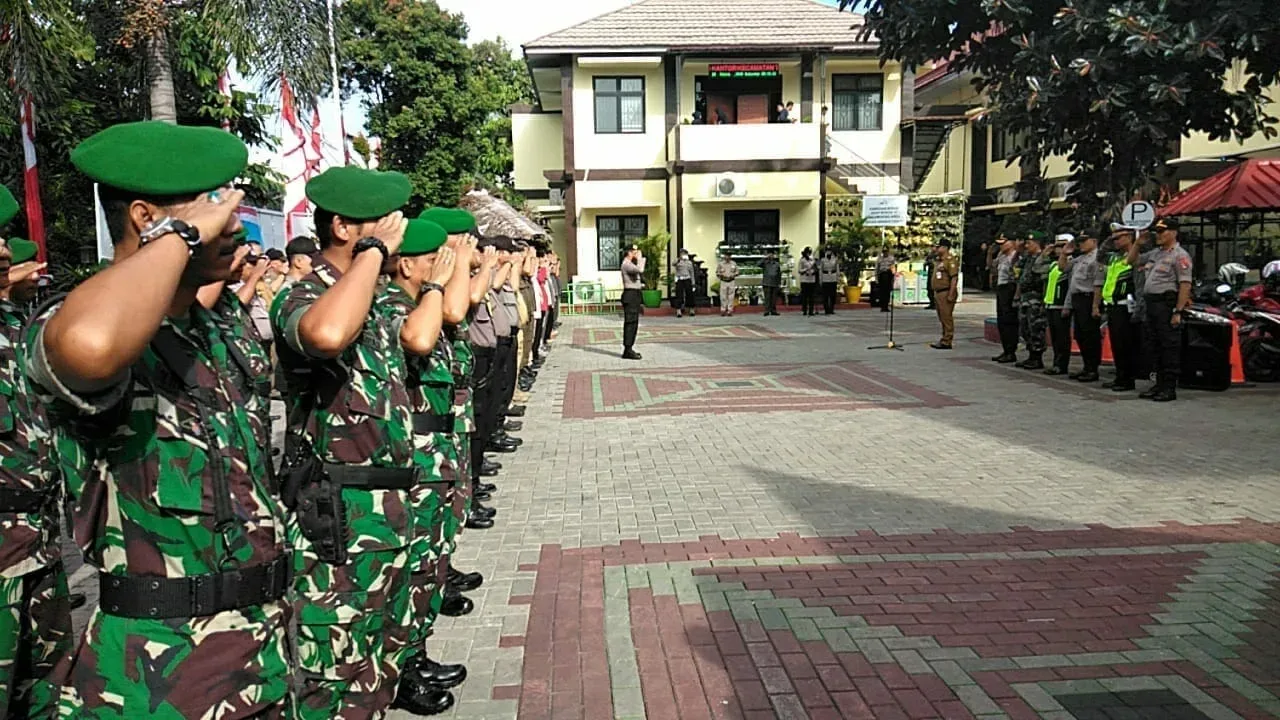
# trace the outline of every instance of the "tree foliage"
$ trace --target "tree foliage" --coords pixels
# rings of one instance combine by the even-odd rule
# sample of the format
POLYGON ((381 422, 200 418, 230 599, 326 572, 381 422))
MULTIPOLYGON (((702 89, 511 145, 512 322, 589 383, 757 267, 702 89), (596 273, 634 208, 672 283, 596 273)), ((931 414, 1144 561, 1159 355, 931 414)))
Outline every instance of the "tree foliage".
POLYGON ((475 185, 497 190, 509 187, 511 181, 510 104, 533 97, 526 70, 502 41, 486 41, 467 47, 467 27, 461 15, 445 12, 432 0, 350 0, 342 5, 346 36, 341 44, 348 90, 361 92, 366 106, 370 134, 381 138, 380 167, 408 174, 415 189, 414 205, 454 204, 465 187, 475 185))
POLYGON ((1280 79, 1280 18, 1274 0, 986 0, 958 3, 953 0, 872 0, 867 10, 865 32, 879 37, 881 57, 914 66, 949 57, 952 71, 974 73, 976 88, 986 94, 990 120, 1023 136, 1023 154, 1037 158, 1061 153, 1069 157, 1075 186, 1071 197, 1084 207, 1122 204, 1153 181, 1160 181, 1177 139, 1194 130, 1214 139, 1243 139, 1260 132, 1273 137, 1275 120, 1266 111, 1266 89, 1280 79))

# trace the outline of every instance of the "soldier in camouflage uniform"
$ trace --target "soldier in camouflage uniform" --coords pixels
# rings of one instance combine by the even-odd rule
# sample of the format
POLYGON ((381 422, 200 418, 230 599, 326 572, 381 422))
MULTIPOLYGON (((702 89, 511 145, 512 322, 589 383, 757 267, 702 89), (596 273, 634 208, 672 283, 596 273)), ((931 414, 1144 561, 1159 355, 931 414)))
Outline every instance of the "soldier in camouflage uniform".
POLYGON ((242 304, 227 292, 211 310, 194 301, 201 286, 226 281, 243 259, 234 242, 241 191, 215 191, 238 176, 247 164, 247 148, 234 136, 218 130, 145 122, 113 126, 84 141, 72 154, 73 165, 98 183, 115 247, 113 263, 51 307, 38 311, 26 330, 26 373, 47 406, 57 441, 57 456, 72 504, 75 535, 88 563, 99 569, 100 600, 74 658, 59 710, 62 717, 121 720, 145 717, 193 719, 286 717, 292 660, 287 637, 289 568, 284 514, 273 492, 266 427, 254 419, 269 400, 260 381, 270 366, 242 304), (144 172, 132 159, 148 157, 144 172))
POLYGON ((1039 231, 1032 231, 1025 241, 1018 278, 1017 294, 1019 311, 1020 334, 1030 356, 1025 360, 1017 363, 1016 367, 1028 369, 1044 369, 1043 357, 1046 347, 1048 322, 1043 301, 1046 281, 1051 268, 1056 261, 1051 249, 1047 253, 1044 246, 1045 234, 1039 231))
POLYGON ((443 336, 447 286, 452 286, 452 317, 463 317, 468 307, 467 286, 469 272, 454 273, 455 248, 469 266, 471 246, 452 243, 446 247, 447 235, 442 227, 426 220, 410 220, 399 255, 393 257, 386 302, 377 307, 399 338, 406 357, 408 370, 407 385, 411 403, 416 466, 422 471, 418 483, 410 492, 414 518, 414 536, 409 552, 410 579, 406 614, 394 631, 404 640, 399 663, 402 671, 395 705, 420 715, 435 715, 451 707, 454 699, 447 689, 465 680, 465 668, 458 667, 446 681, 439 678, 439 663, 426 668, 425 642, 442 603, 446 577, 441 558, 443 528, 450 482, 456 475, 456 456, 452 455, 454 418, 451 411, 453 395, 452 347, 443 336))
MULTIPOLYGON (((0 717, 44 719, 55 717, 59 695, 67 671, 73 642, 67 581, 60 555, 58 503, 62 493, 56 466, 52 461, 54 440, 43 409, 25 380, 22 329, 26 320, 21 289, 31 288, 43 265, 33 262, 38 250, 32 242, 11 238, 7 245, 0 239, 0 604, 0 717)), ((9 222, 19 209, 9 190, 0 185, 0 227, 9 222)))
POLYGON ((349 167, 333 167, 307 183, 307 197, 316 205, 315 222, 322 250, 313 260, 313 271, 278 297, 270 312, 280 360, 285 372, 289 432, 286 439, 285 501, 295 512, 290 534, 295 554, 298 663, 301 677, 297 700, 299 718, 333 720, 377 716, 393 702, 399 675, 398 660, 403 640, 388 630, 405 616, 408 552, 415 522, 409 494, 417 483, 404 352, 396 335, 375 306, 386 302, 386 286, 380 282, 385 262, 400 248, 406 223, 398 209, 409 199, 410 185, 406 176, 349 167))

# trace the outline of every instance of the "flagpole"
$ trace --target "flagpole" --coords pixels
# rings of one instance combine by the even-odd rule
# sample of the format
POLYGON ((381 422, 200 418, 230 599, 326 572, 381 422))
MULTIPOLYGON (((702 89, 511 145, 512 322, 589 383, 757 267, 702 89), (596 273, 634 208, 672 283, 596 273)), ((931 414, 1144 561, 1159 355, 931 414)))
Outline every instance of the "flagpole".
POLYGON ((343 149, 343 164, 348 166, 351 162, 349 147, 345 130, 345 122, 339 79, 334 12, 334 0, 327 0, 328 24, 328 30, 330 45, 330 60, 333 86, 332 90, 334 103, 337 109, 341 144, 343 149))

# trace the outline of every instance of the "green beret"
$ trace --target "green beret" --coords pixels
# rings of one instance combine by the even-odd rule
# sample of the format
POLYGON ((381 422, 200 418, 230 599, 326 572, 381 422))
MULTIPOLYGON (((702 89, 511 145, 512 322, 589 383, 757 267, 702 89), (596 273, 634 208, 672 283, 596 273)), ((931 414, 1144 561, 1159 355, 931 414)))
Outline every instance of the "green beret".
POLYGON ((448 234, 443 227, 434 222, 421 219, 413 219, 408 221, 399 254, 403 256, 417 256, 434 252, 444 245, 448 238, 448 234))
POLYGON ((1033 230, 1028 233, 1028 239, 1040 242, 1044 242, 1047 238, 1047 236, 1044 232, 1037 230, 1033 230))
POLYGON ((15 198, 6 186, 0 185, 0 226, 3 226, 13 219, 19 212, 19 205, 15 198))
POLYGON ((7 244, 12 256, 11 260, 12 264, 24 263, 33 260, 38 255, 38 246, 33 242, 17 237, 8 239, 7 244))
POLYGON ((384 172, 369 170, 354 166, 342 166, 330 168, 308 182, 305 190, 307 198, 324 210, 348 219, 361 220, 381 218, 401 208, 409 199, 412 189, 409 179, 399 172, 384 172))
POLYGON ((448 234, 459 234, 468 233, 476 228, 476 222, 473 214, 468 211, 458 208, 431 207, 425 210, 419 215, 419 219, 431 221, 441 226, 448 234))
POLYGON ((88 177, 102 184, 123 190, 159 197, 193 194, 216 189, 233 181, 248 165, 248 150, 244 142, 231 133, 212 127, 179 126, 157 120, 114 125, 84 140, 71 153, 72 164, 88 177))

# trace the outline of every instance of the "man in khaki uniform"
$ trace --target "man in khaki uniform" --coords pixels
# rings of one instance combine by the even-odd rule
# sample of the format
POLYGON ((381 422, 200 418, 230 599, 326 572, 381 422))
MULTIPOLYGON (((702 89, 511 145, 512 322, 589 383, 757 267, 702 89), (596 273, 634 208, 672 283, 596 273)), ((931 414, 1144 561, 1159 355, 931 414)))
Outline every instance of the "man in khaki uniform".
POLYGON ((960 273, 959 259, 951 253, 952 242, 943 238, 936 247, 937 258, 929 282, 935 298, 937 313, 942 326, 942 337, 938 342, 931 344, 932 348, 942 350, 952 349, 954 332, 954 308, 958 298, 958 284, 960 273))

